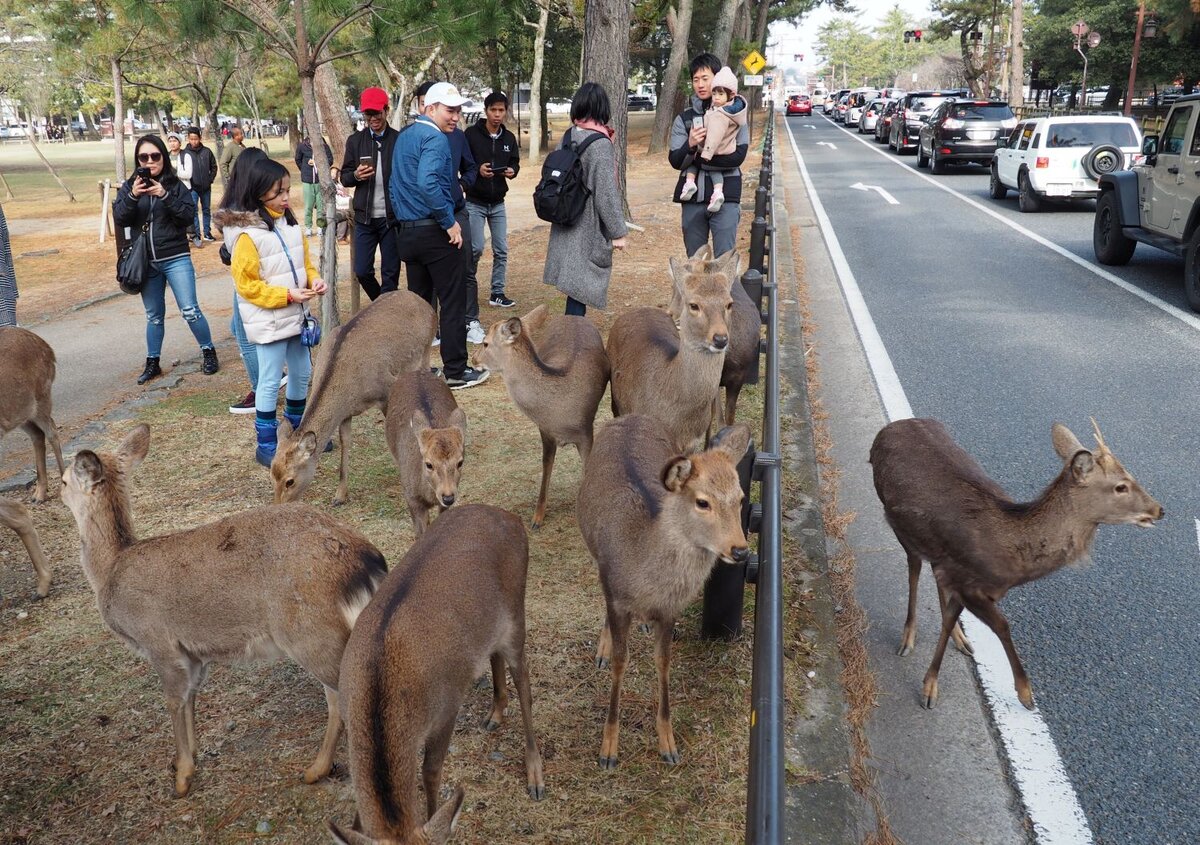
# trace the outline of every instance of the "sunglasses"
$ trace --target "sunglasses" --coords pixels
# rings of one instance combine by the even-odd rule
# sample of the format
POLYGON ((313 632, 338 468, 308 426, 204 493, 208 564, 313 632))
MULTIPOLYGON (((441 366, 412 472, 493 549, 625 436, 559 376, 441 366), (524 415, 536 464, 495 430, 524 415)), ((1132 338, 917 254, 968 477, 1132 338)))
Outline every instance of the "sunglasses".
POLYGON ((162 154, 158 152, 151 152, 149 153, 142 153, 137 156, 139 162, 144 163, 158 162, 162 160, 162 154))
POLYGON ((364 116, 369 117, 375 117, 381 115, 383 111, 377 110, 363 110, 364 116))

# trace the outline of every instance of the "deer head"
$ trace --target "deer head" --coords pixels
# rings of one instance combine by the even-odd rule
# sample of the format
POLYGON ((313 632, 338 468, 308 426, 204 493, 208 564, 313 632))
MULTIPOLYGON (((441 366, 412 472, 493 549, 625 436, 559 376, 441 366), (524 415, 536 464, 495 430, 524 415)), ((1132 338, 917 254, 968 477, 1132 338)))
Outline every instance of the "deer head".
POLYGON ((270 468, 274 489, 274 502, 278 504, 298 500, 304 490, 308 488, 316 474, 318 449, 315 432, 309 431, 300 433, 293 430, 291 425, 285 417, 279 424, 277 451, 270 468))
POLYGON ((668 310, 679 323, 681 342, 694 342, 704 350, 715 353, 723 352, 728 344, 728 319, 733 307, 731 288, 738 278, 741 257, 733 250, 715 259, 709 259, 708 247, 703 247, 684 262, 671 257, 669 264, 673 280, 672 295, 668 310))
POLYGON ((429 419, 421 409, 413 412, 410 425, 417 442, 423 464, 422 477, 442 507, 451 507, 455 502, 463 464, 466 441, 467 418, 462 408, 455 408, 447 421, 451 424, 444 428, 432 428, 429 419))
POLYGON ((1070 474, 1070 482, 1074 487, 1076 506, 1097 523, 1110 524, 1130 523, 1149 528, 1166 514, 1161 505, 1147 493, 1117 459, 1105 444, 1097 424, 1092 420, 1097 446, 1095 450, 1087 450, 1066 426, 1056 422, 1051 429, 1054 447, 1070 474))
POLYGON ((662 471, 663 486, 676 495, 672 504, 677 529, 725 563, 742 563, 747 559, 749 551, 741 523, 741 506, 744 498, 736 466, 747 450, 751 437, 749 428, 742 423, 721 430, 713 439, 708 450, 691 455, 673 458, 662 471))

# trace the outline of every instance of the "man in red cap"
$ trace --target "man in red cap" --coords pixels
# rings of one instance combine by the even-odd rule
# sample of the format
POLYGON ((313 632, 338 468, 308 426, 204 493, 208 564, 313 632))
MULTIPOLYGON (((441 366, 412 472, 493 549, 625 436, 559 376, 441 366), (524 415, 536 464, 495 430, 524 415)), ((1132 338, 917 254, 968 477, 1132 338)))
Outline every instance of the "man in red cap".
POLYGON ((372 301, 381 293, 398 290, 400 259, 392 228, 395 217, 387 188, 391 172, 393 149, 399 133, 387 122, 389 99, 387 92, 377 86, 364 89, 360 98, 360 106, 367 127, 349 136, 346 143, 344 159, 340 172, 341 184, 354 190, 352 210, 354 217, 354 274, 360 286, 372 301), (380 255, 382 285, 375 277, 375 255, 377 247, 380 255))

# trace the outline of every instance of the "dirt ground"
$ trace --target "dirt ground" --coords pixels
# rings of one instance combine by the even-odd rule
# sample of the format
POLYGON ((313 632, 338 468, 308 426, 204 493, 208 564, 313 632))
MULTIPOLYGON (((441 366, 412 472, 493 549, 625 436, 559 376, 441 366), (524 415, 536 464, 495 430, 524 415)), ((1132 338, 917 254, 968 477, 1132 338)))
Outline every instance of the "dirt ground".
MULTIPOLYGON (((0 534, 0 843, 185 842, 230 843, 256 839, 290 843, 325 841, 325 820, 348 823, 355 813, 342 740, 334 776, 310 787, 299 779, 319 744, 326 712, 318 684, 292 663, 214 669, 197 705, 198 761, 192 794, 175 800, 170 771, 173 742, 156 675, 104 627, 78 562, 78 535, 71 515, 57 498, 32 509, 56 579, 48 600, 32 601, 32 573, 23 548, 10 532, 0 534)), ((703 642, 698 636, 698 604, 680 621, 671 681, 675 728, 684 763, 672 769, 657 760, 653 713, 654 669, 650 636, 635 634, 623 700, 622 764, 614 773, 595 765, 611 675, 592 666, 604 600, 573 516, 581 463, 572 449, 559 453, 545 527, 530 536, 531 558, 527 594, 528 652, 533 684, 535 724, 545 759, 546 799, 537 804, 525 797, 521 724, 514 700, 504 727, 489 735, 479 728, 490 702, 489 690, 468 693, 447 761, 444 783, 465 786, 467 796, 456 842, 739 843, 744 835, 753 591, 746 591, 747 635, 734 643, 703 642)), ((227 366, 214 378, 187 377, 168 400, 137 412, 153 431, 149 457, 132 477, 134 524, 139 537, 157 536, 270 502, 269 478, 253 461, 253 430, 248 418, 229 415, 225 408, 245 378, 237 366, 227 366)), ((470 442, 460 501, 487 502, 530 518, 540 475, 540 443, 534 426, 511 405, 499 376, 456 396, 469 418, 470 442)), ((668 201, 673 179, 663 157, 644 156, 646 127, 634 123, 629 175, 632 218, 647 230, 631 236, 627 254, 616 256, 608 314, 591 314, 603 331, 624 308, 665 304, 670 290, 665 259, 681 253, 677 208, 668 201)), ((411 526, 377 412, 356 419, 351 454, 351 502, 331 512, 369 537, 395 563, 411 543, 411 526)), ((523 220, 510 237, 509 290, 521 315, 543 301, 560 310, 563 297, 540 282, 549 227, 514 209, 523 220)), ((336 455, 325 458, 307 501, 328 509, 336 479, 336 455)), ((738 415, 758 431, 762 399, 758 387, 743 391, 738 415)), ((135 421, 116 423, 98 439, 97 448, 112 448, 135 421)), ((804 650, 793 648, 788 689, 806 669, 804 650)), ((526 195, 537 177, 528 172, 519 194, 526 195)), ((484 305, 485 324, 502 315, 484 305)), ((486 280, 491 260, 485 257, 479 276, 486 280)))

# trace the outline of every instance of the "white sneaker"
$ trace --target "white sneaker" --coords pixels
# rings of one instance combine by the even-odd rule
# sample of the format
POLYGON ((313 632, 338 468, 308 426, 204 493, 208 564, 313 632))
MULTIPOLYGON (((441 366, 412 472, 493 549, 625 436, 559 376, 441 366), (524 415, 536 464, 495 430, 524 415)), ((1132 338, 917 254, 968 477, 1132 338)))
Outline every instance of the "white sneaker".
POLYGON ((439 347, 441 344, 441 340, 440 335, 435 335, 435 337, 431 343, 431 347, 439 347))
POLYGON ((472 344, 478 345, 484 341, 486 334, 481 324, 478 320, 473 320, 467 323, 467 341, 472 344))
POLYGON ((687 180, 680 193, 680 199, 684 201, 690 200, 697 192, 698 187, 696 182, 692 180, 687 180))
POLYGON ((305 236, 310 238, 313 234, 313 230, 310 228, 306 227, 305 232, 305 236))

